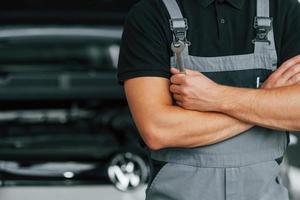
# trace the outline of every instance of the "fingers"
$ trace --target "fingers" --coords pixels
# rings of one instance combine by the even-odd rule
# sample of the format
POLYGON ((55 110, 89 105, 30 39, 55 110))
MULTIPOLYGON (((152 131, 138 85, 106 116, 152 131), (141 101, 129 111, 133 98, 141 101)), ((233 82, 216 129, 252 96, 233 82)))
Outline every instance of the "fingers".
POLYGON ((173 97, 176 102, 177 105, 182 107, 184 105, 182 104, 183 98, 181 94, 180 96, 180 86, 176 85, 172 85, 170 86, 170 90, 173 94, 173 97))
POLYGON ((170 92, 174 94, 180 94, 181 92, 181 87, 178 85, 173 84, 171 85, 170 86, 170 92))
POLYGON ((176 68, 172 67, 171 66, 170 70, 173 75, 178 74, 181 72, 176 68))
POLYGON ((178 101, 182 102, 183 100, 182 96, 178 94, 173 94, 174 99, 177 101, 178 101))
POLYGON ((294 85, 299 85, 300 83, 300 69, 298 73, 293 75, 288 79, 280 77, 278 80, 271 82, 269 81, 264 83, 261 88, 267 89, 281 87, 289 86, 294 85))
POLYGON ((196 76, 202 76, 200 75, 205 76, 200 73, 200 72, 187 69, 186 68, 186 72, 185 74, 180 72, 179 70, 173 67, 172 66, 170 70, 173 75, 170 79, 171 83, 176 84, 182 84, 186 83, 186 81, 188 78, 189 75, 191 77, 196 76))
POLYGON ((300 70, 300 64, 296 64, 292 66, 291 66, 284 71, 279 77, 278 74, 274 76, 275 75, 271 75, 270 80, 271 85, 272 85, 275 87, 286 86, 294 84, 298 82, 300 70))
POLYGON ((299 73, 294 75, 289 79, 288 80, 288 85, 292 85, 299 84, 300 82, 300 71, 299 73))
POLYGON ((172 85, 170 86, 170 90, 173 94, 173 97, 176 102, 177 105, 181 107, 183 107, 183 103, 181 102, 183 102, 183 98, 179 91, 180 91, 180 86, 176 85, 172 85))
POLYGON ((292 66, 285 71, 282 75, 283 78, 287 80, 288 80, 294 77, 296 78, 298 73, 300 73, 300 64, 296 64, 292 66))
POLYGON ((180 84, 178 85, 183 84, 186 82, 186 75, 181 73, 174 75, 170 78, 171 83, 174 84, 180 84))
MULTIPOLYGON (((186 75, 191 75, 192 76, 201 74, 200 73, 200 72, 188 69, 186 69, 186 75)), ((171 67, 170 71, 171 71, 172 74, 177 75, 175 74, 180 74, 183 72, 180 72, 177 68, 171 67)))
POLYGON ((186 69, 186 74, 189 75, 194 76, 202 74, 200 72, 188 69, 186 69))
POLYGON ((291 85, 297 83, 298 77, 299 75, 296 74, 300 73, 300 55, 298 55, 288 60, 281 65, 276 71, 272 73, 268 79, 267 78, 266 84, 263 85, 263 88, 269 88, 286 86, 291 85))
POLYGON ((300 55, 296 56, 292 58, 291 58, 283 63, 282 66, 284 68, 288 68, 289 67, 300 63, 300 55))
POLYGON ((278 75, 279 76, 286 71, 286 70, 295 65, 300 64, 300 55, 296 56, 286 61, 276 70, 275 75, 278 75))
POLYGON ((182 102, 178 101, 176 101, 176 104, 181 107, 183 107, 183 106, 182 102))

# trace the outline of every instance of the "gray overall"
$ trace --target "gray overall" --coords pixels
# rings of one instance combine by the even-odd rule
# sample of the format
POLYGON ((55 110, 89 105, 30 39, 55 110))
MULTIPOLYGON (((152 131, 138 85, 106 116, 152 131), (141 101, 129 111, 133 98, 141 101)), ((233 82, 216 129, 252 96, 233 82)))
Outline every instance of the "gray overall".
MULTIPOLYGON (((279 165, 275 159, 282 157, 287 146, 287 138, 285 132, 277 131, 257 126, 231 139, 213 145, 188 149, 180 148, 171 148, 155 151, 151 151, 151 158, 156 160, 168 162, 160 170, 152 182, 148 187, 146 193, 146 200, 265 200, 288 200, 288 192, 279 182, 277 178, 279 171, 279 165)), ((267 78, 277 67, 277 57, 272 26, 272 21, 269 15, 269 0, 257 0, 257 14, 254 20, 254 27, 258 33, 256 38, 253 40, 254 48, 254 53, 245 55, 236 55, 220 57, 200 57, 190 56, 187 47, 183 57, 186 68, 199 71, 218 83, 238 87, 257 88, 261 82, 267 78)), ((172 19, 184 19, 178 6, 175 0, 163 0, 172 19)), ((175 58, 171 57, 171 66, 175 66, 175 58)))

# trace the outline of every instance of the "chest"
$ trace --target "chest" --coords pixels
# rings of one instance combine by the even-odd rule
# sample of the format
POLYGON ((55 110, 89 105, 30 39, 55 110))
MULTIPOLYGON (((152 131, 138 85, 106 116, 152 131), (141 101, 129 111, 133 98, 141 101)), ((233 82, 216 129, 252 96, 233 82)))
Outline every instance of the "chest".
MULTIPOLYGON (((184 63, 185 68, 199 71, 203 73, 213 80, 222 84, 234 86, 255 88, 259 86, 277 66, 277 57, 272 20, 270 16, 270 11, 269 0, 257 0, 256 9, 252 8, 247 8, 248 13, 244 12, 239 13, 227 4, 222 4, 214 3, 197 12, 195 10, 196 6, 188 7, 189 4, 181 4, 181 9, 176 8, 176 4, 170 0, 164 0, 170 14, 172 23, 176 18, 176 21, 181 18, 186 18, 185 33, 187 33, 187 27, 189 27, 189 31, 187 35, 187 39, 192 42, 192 46, 187 47, 182 56, 180 63, 184 63), (223 12, 218 12, 221 8, 223 12), (235 16, 239 14, 240 17, 235 16), (210 56, 205 54, 212 54, 210 56)), ((171 22, 171 29, 174 35, 174 44, 179 40, 187 41, 178 33, 184 29, 175 27, 171 22)), ((178 61, 178 54, 171 58, 171 66, 177 66, 176 61, 178 61)))
POLYGON ((177 2, 185 18, 187 18, 189 27, 186 38, 193 43, 190 47, 190 54, 194 56, 213 57, 220 56, 236 55, 254 53, 254 44, 251 42, 255 36, 255 30, 253 26, 255 17, 257 13, 257 4, 255 0, 245 1, 240 9, 233 6, 228 3, 219 3, 216 1, 206 6, 201 5, 199 0, 184 0, 177 2))

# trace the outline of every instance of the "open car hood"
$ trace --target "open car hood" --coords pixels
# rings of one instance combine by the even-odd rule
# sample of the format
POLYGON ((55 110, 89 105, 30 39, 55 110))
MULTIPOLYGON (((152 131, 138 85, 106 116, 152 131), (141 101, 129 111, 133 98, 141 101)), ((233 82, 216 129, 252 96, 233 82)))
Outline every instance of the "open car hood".
MULTIPOLYGON (((41 185, 41 180, 54 185, 61 181, 70 184, 70 180, 85 182, 107 182, 110 163, 121 152, 125 152, 125 156, 129 152, 144 156, 144 152, 137 146, 138 134, 129 112, 122 87, 117 82, 116 73, 123 23, 130 8, 137 0, 122 1, 110 0, 82 0, 78 1, 52 0, 28 0, 20 1, 13 0, 2 3, 0 10, 0 130, 0 182, 4 185, 21 185, 36 184, 41 185)), ((119 162, 114 163, 109 179, 116 181, 115 176, 129 173, 122 171, 123 159, 119 162), (120 168, 115 166, 120 163, 120 168)), ((130 175, 137 177, 134 182, 136 188, 138 177, 143 184, 149 169, 144 165, 142 176, 135 176, 131 161, 129 158, 130 175)), ((139 173, 141 168, 136 168, 139 173)))

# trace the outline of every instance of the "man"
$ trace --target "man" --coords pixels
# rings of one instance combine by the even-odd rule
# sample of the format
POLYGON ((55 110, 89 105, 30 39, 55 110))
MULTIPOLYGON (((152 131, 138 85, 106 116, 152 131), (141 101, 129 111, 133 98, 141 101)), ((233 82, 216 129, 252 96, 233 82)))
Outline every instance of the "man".
POLYGON ((287 191, 280 183, 277 177, 280 164, 288 142, 286 131, 300 131, 300 79, 300 49, 300 4, 295 0, 282 1, 278 0, 216 0, 142 0, 130 12, 124 29, 118 71, 119 82, 123 84, 131 111, 142 138, 149 148, 155 166, 152 179, 146 191, 146 199, 163 200, 190 200, 194 199, 215 200, 255 200, 288 199, 287 191), (176 66, 176 58, 171 50, 171 44, 183 42, 186 47, 183 53, 184 65, 187 69, 185 74, 170 66, 176 66), (175 26, 178 20, 181 27, 177 30, 175 26))

